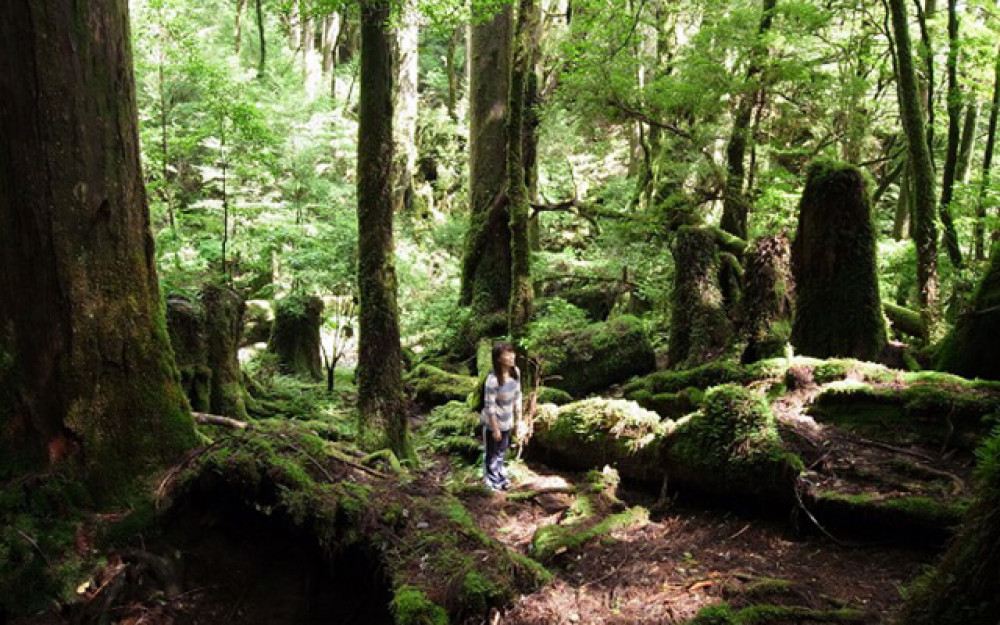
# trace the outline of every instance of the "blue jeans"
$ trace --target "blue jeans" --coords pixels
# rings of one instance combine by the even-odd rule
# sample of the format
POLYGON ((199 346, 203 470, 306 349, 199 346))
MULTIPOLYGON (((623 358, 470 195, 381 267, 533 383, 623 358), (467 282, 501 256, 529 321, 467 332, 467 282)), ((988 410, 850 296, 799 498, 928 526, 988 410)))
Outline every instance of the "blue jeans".
POLYGON ((511 431, 501 431, 501 441, 494 440, 493 433, 487 426, 483 430, 485 452, 484 457, 484 480, 487 486, 495 490, 505 488, 509 483, 504 466, 505 454, 510 445, 511 431))

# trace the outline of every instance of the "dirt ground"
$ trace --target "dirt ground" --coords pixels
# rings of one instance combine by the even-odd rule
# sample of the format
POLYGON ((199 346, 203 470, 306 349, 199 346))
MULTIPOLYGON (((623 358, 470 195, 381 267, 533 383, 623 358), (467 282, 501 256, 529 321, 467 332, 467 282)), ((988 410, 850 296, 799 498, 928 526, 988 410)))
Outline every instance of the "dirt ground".
MULTIPOLYGON (((885 623, 900 601, 900 590, 933 559, 933 552, 868 543, 863 545, 838 543, 825 536, 794 536, 786 523, 740 516, 723 510, 676 503, 644 525, 620 530, 557 556, 549 565, 555 581, 534 594, 523 596, 505 612, 492 614, 491 624, 573 624, 578 623, 657 624, 681 623, 693 617, 704 606, 722 601, 753 582, 773 578, 790 581, 797 604, 825 610, 844 606, 865 611, 863 623, 885 623)), ((526 554, 535 530, 541 525, 557 522, 569 495, 546 495, 524 502, 510 501, 504 494, 466 496, 464 501, 487 532, 513 549, 526 554)), ((520 468, 520 484, 514 491, 570 485, 583 477, 556 473, 538 466, 520 468)), ((623 490, 620 494, 629 504, 652 505, 654 498, 642 492, 623 490)))

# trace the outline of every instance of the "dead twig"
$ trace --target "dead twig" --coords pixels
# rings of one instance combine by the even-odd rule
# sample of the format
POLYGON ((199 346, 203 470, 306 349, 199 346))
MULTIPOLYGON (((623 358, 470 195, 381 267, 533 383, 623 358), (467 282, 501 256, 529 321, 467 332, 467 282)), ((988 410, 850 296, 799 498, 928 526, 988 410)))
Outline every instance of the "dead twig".
POLYGON ((236 429, 246 429, 251 426, 245 422, 219 415, 197 412, 191 412, 192 416, 196 423, 204 425, 216 425, 236 429))

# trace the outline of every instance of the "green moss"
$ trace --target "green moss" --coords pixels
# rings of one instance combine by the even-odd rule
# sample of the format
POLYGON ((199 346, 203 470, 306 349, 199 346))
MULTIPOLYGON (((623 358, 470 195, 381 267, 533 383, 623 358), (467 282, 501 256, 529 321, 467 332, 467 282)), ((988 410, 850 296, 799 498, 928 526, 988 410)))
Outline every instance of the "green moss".
POLYGON ((648 511, 644 508, 636 506, 621 513, 608 516, 596 523, 591 524, 584 521, 568 525, 555 524, 542 526, 536 532, 532 540, 531 549, 532 556, 540 560, 545 561, 566 551, 578 548, 595 538, 603 536, 618 529, 648 523, 648 511))
POLYGON ((865 622, 869 616, 866 612, 849 608, 841 608, 830 610, 821 610, 800 606, 768 605, 753 605, 736 611, 727 602, 702 608, 693 620, 688 621, 686 625, 761 625, 769 623, 799 622, 860 623, 865 622))
POLYGON ((460 602, 465 612, 482 614, 487 612, 490 605, 494 605, 501 594, 492 582, 479 573, 473 570, 466 573, 462 581, 460 602))
POLYGON ((476 388, 476 378, 450 373, 436 367, 426 364, 420 364, 407 376, 407 380, 414 390, 415 401, 426 408, 442 405, 455 400, 464 401, 476 388))
POLYGON ((446 625, 449 621, 447 612, 439 605, 429 599, 425 593, 418 588, 408 585, 404 585, 396 590, 392 602, 392 608, 397 625, 446 625))
POLYGON ((539 388, 537 399, 537 403, 548 403, 558 405, 563 405, 573 401, 572 396, 567 392, 563 390, 544 386, 539 388))
POLYGON ((712 389, 706 395, 703 409, 680 421, 665 442, 666 459, 671 471, 715 490, 748 494, 771 491, 790 493, 789 489, 803 467, 801 460, 784 448, 769 406, 764 399, 741 386, 723 385, 712 389))
POLYGON ((543 365, 542 375, 552 387, 562 390, 574 397, 579 397, 595 391, 603 390, 632 376, 649 372, 655 368, 655 356, 642 322, 634 317, 626 315, 605 322, 588 325, 581 330, 572 332, 557 331, 535 339, 535 350, 543 365))
POLYGON ((637 402, 640 406, 653 411, 666 419, 677 419, 698 409, 704 398, 704 393, 699 389, 690 387, 677 393, 665 393, 651 394, 647 391, 643 390, 634 391, 629 394, 628 398, 637 402))
POLYGON ((652 395, 666 393, 676 393, 688 388, 705 389, 722 384, 735 383, 741 384, 756 380, 781 377, 790 364, 796 364, 784 359, 763 360, 746 366, 731 362, 713 362, 690 369, 671 371, 660 371, 641 378, 634 379, 623 388, 626 396, 643 389, 652 395))

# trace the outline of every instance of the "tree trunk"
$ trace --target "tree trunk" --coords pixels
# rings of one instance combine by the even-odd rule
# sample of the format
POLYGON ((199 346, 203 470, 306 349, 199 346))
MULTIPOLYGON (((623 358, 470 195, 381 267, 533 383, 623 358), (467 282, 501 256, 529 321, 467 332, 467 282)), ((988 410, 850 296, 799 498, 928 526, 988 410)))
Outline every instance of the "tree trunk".
POLYGON ((534 23, 538 20, 534 0, 520 0, 514 40, 514 57, 512 62, 507 127, 507 193, 510 203, 510 216, 512 275, 508 321, 508 328, 512 335, 519 336, 530 318, 533 308, 533 285, 530 272, 531 254, 528 231, 531 210, 526 179, 526 170, 523 158, 526 123, 530 123, 525 114, 528 85, 532 72, 534 23))
POLYGON ((409 3, 402 10, 401 18, 402 22, 397 31, 396 44, 396 89, 394 129, 396 145, 395 178, 393 189, 393 207, 396 212, 412 211, 414 198, 413 177, 417 159, 416 132, 418 112, 418 74, 419 14, 413 4, 409 3))
POLYGON ((810 166, 799 209, 799 220, 792 250, 792 266, 797 298, 791 337, 797 352, 818 358, 851 357, 863 360, 878 360, 888 340, 880 302, 876 262, 876 239, 865 178, 857 167, 823 161, 810 166))
POLYGON ((247 0, 237 0, 234 28, 234 55, 238 58, 240 54, 242 46, 242 20, 247 0))
POLYGON ((786 345, 790 339, 790 326, 793 312, 794 290, 790 259, 790 245, 786 235, 780 234, 758 238, 746 255, 746 270, 741 319, 741 333, 748 342, 741 359, 744 364, 767 358, 782 356, 786 345))
POLYGON ((763 43, 764 38, 771 27, 777 0, 763 0, 761 19, 758 28, 758 35, 750 54, 750 60, 745 83, 746 91, 740 99, 734 115, 732 132, 726 149, 727 161, 727 178, 723 203, 723 212, 720 225, 722 229, 742 239, 746 239, 749 204, 744 194, 745 172, 744 162, 754 107, 759 97, 762 87, 756 84, 763 70, 762 64, 767 53, 763 43))
POLYGON ((206 363, 212 372, 210 409, 212 413, 242 420, 247 418, 242 375, 238 358, 238 351, 242 336, 244 315, 246 308, 243 298, 231 288, 208 284, 202 288, 201 299, 205 316, 205 333, 206 363))
POLYGON ((984 225, 986 214, 985 200, 990 180, 993 153, 995 148, 998 117, 1000 113, 1000 47, 998 47, 995 69, 995 83, 987 134, 987 140, 984 149, 983 167, 979 192, 977 200, 974 242, 976 259, 981 260, 985 259, 984 238, 984 225))
POLYGON ((411 455, 402 385, 402 355, 398 322, 397 289, 394 257, 392 200, 393 120, 392 84, 393 80, 391 42, 388 30, 389 4, 384 0, 376 0, 361 7, 361 39, 359 132, 357 172, 359 324, 358 405, 362 423, 384 425, 390 448, 400 457, 411 455))
POLYGON ((448 97, 446 105, 449 116, 453 121, 458 122, 456 107, 458 97, 458 93, 459 81, 455 58, 458 45, 461 40, 463 30, 462 26, 455 26, 449 38, 448 43, 446 57, 446 68, 448 80, 448 97))
POLYGON ((505 324, 511 290, 511 236, 505 191, 507 155, 506 123, 508 102, 511 37, 511 8, 508 4, 489 20, 471 26, 469 62, 471 75, 469 98, 470 114, 470 220, 463 259, 460 304, 471 306, 475 317, 503 315, 505 324))
POLYGON ((899 185, 899 191, 894 218, 893 229, 893 238, 897 241, 901 241, 911 236, 911 218, 913 201, 912 200, 912 174, 910 165, 908 159, 904 166, 899 185))
POLYGON ((327 16, 324 22, 322 45, 322 70, 324 74, 329 74, 333 69, 335 65, 335 48, 340 28, 340 17, 338 13, 334 12, 327 16))
POLYGON ((950 260, 955 267, 962 267, 962 255, 952 216, 951 204, 958 160, 961 124, 961 95, 958 83, 958 58, 959 54, 958 21, 956 6, 956 0, 948 0, 948 24, 949 52, 947 62, 948 88, 947 99, 948 129, 946 154, 939 211, 944 231, 944 242, 950 260))
POLYGON ((716 237, 711 229, 683 226, 678 229, 672 251, 676 267, 671 305, 670 337, 668 343, 668 358, 670 366, 676 368, 689 368, 703 364, 721 355, 731 337, 732 329, 725 307, 720 278, 722 266, 716 237))
POLYGON ((923 111, 918 95, 911 48, 905 0, 888 0, 897 54, 897 67, 902 124, 907 138, 909 157, 914 184, 914 209, 912 229, 917 249, 917 272, 920 307, 929 328, 935 327, 934 319, 937 296, 937 233, 934 211, 934 179, 929 150, 923 133, 923 111))
POLYGON ((961 135, 961 142, 959 151, 958 162, 955 177, 956 181, 968 182, 968 177, 975 139, 978 130, 979 114, 979 103, 974 100, 969 103, 966 110, 966 114, 961 135))
POLYGON ((258 29, 259 45, 259 55, 257 75, 259 79, 263 78, 266 67, 266 51, 265 28, 264 16, 262 4, 262 0, 256 0, 256 13, 258 29))
POLYGON ((319 298, 296 294, 292 294, 275 303, 275 316, 267 350, 277 355, 279 367, 283 373, 309 378, 317 381, 322 379, 322 371, 320 353, 320 327, 323 304, 319 298))
POLYGON ((73 449, 93 492, 101 497, 121 494, 136 475, 172 461, 195 441, 193 425, 177 377, 160 303, 147 200, 142 182, 128 13, 126 0, 82 0, 73 6, 57 0, 0 3, 0 176, 0 319, 0 476, 55 465, 73 449))

